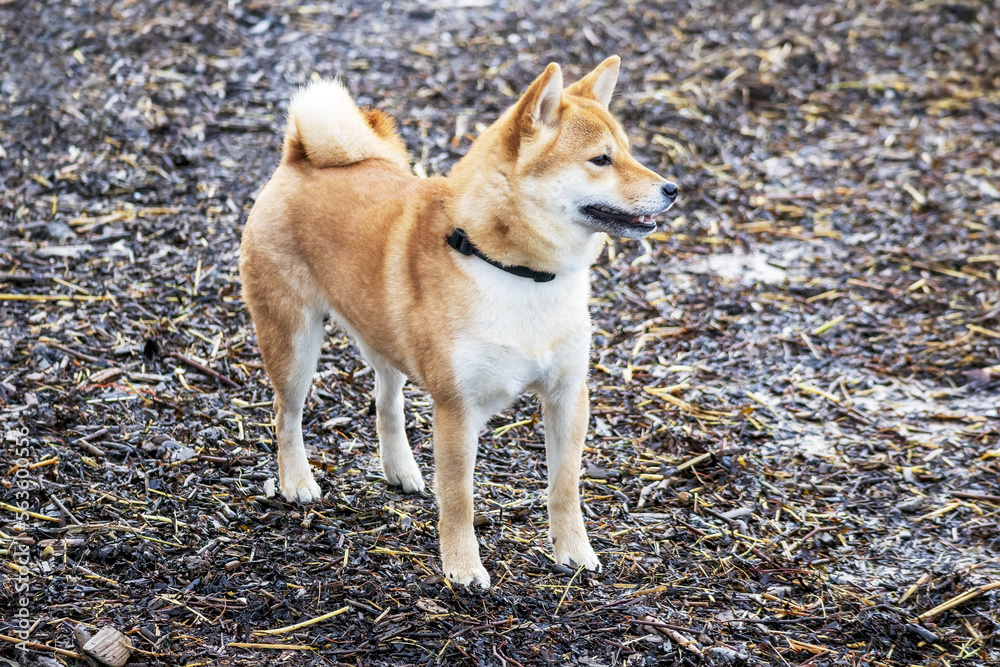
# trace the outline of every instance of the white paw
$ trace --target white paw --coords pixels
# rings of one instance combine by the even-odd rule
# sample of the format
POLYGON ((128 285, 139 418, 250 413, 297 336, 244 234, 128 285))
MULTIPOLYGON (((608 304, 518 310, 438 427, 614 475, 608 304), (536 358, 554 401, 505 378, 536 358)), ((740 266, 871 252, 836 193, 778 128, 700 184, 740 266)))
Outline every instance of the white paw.
POLYGON ((282 476, 280 483, 282 495, 288 502, 311 503, 321 500, 322 492, 312 475, 311 471, 306 470, 304 474, 290 474, 282 476))
POLYGON ((419 468, 411 454, 408 458, 382 458, 382 465, 383 472, 387 481, 391 485, 401 487, 404 492, 424 492, 425 484, 419 468))
POLYGON ((599 559, 587 539, 583 538, 574 544, 568 539, 565 544, 559 544, 560 540, 556 541, 554 548, 554 558, 557 563, 575 569, 582 566, 591 571, 601 571, 602 567, 599 559))
POLYGON ((488 589, 491 585, 491 580, 490 576, 486 570, 478 560, 474 558, 474 562, 469 562, 464 565, 458 565, 451 567, 446 563, 444 567, 445 576, 451 583, 469 586, 476 585, 484 589, 488 589))

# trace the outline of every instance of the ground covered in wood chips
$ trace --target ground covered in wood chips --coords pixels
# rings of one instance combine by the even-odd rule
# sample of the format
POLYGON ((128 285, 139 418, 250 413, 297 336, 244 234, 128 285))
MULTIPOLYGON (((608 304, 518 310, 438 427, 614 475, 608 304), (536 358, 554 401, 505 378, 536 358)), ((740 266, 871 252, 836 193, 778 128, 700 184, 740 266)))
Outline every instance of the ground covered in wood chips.
MULTIPOLYGON (((1000 140, 1000 9, 976 0, 762 2, 398 2, 16 2, 0 1, 0 377, 0 555, 0 659, 82 666, 72 629, 118 628, 134 643, 133 665, 537 665, 1000 665, 1000 140), (419 173, 445 173, 471 142, 551 60, 561 62, 570 81, 615 52, 624 58, 614 109, 635 141, 634 154, 681 185, 679 204, 649 241, 612 244, 594 268, 592 415, 582 488, 589 531, 605 566, 599 575, 553 567, 546 543, 545 470, 537 402, 528 397, 494 419, 482 435, 477 477, 478 535, 495 587, 484 593, 451 588, 439 577, 434 497, 398 494, 380 479, 371 399, 372 374, 345 335, 331 330, 307 409, 305 433, 326 499, 314 507, 293 506, 265 493, 276 474, 269 388, 239 291, 236 251, 247 210, 278 159, 285 101, 295 85, 317 76, 341 75, 358 97, 397 116, 419 173), (32 643, 13 648, 22 617, 32 643)), ((407 388, 408 428, 425 475, 431 471, 430 398, 407 388)))

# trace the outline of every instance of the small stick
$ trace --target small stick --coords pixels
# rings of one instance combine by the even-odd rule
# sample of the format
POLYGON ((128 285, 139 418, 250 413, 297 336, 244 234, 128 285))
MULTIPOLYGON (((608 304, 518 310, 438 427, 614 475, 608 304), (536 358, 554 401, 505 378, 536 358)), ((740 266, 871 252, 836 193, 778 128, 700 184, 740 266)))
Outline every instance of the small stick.
POLYGON ((697 645, 695 641, 670 628, 663 628, 662 632, 666 634, 681 646, 689 651, 699 658, 703 658, 703 653, 697 645))
POLYGON ((1000 502, 1000 496, 988 494, 973 492, 954 491, 950 493, 952 497, 956 498, 972 500, 980 500, 990 502, 1000 502))
POLYGON ((111 300, 111 297, 106 295, 80 295, 76 294, 60 295, 11 294, 9 293, 0 294, 0 301, 6 300, 13 301, 93 301, 100 301, 111 300))
POLYGON ((36 519, 50 521, 50 522, 59 523, 61 519, 23 510, 15 506, 0 502, 0 509, 3 509, 17 513, 22 513, 28 516, 36 519))
POLYGON ((329 613, 292 625, 271 630, 266 630, 254 631, 252 634, 260 636, 263 635, 274 635, 288 633, 323 621, 347 612, 351 607, 345 606, 329 613))
POLYGON ((832 649, 817 645, 786 638, 786 641, 789 643, 790 647, 798 651, 804 650, 818 655, 823 653, 832 652, 832 649))
POLYGON ((106 578, 79 564, 72 564, 75 570, 84 574, 84 576, 96 579, 104 582, 110 585, 114 588, 120 588, 120 584, 114 580, 106 578))
POLYGON ((104 451, 100 448, 90 443, 81 440, 76 442, 77 446, 91 454, 96 457, 102 458, 106 455, 104 451))
POLYGON ((753 618, 719 619, 715 622, 730 623, 746 623, 772 625, 793 624, 808 622, 825 621, 840 617, 840 612, 826 616, 805 616, 792 618, 776 619, 759 619, 753 618))
POLYGON ((920 522, 928 519, 937 517, 955 510, 963 506, 962 501, 955 501, 928 513, 912 519, 914 523, 920 522))
POLYGON ((817 336, 821 335, 834 327, 845 319, 846 319, 846 315, 839 315, 817 328, 812 331, 812 334, 817 336))
POLYGON ((191 367, 199 371, 207 374, 218 379, 227 385, 233 388, 240 388, 240 385, 228 377, 219 372, 191 359, 184 356, 178 353, 174 352, 167 355, 174 358, 191 367))
POLYGON ((57 455, 53 457, 45 460, 31 464, 27 468, 33 470, 41 467, 45 467, 51 465, 59 465, 59 459, 57 455))
POLYGON ((635 621, 639 624, 650 628, 671 638, 682 647, 688 650, 699 658, 703 657, 703 654, 695 641, 687 637, 677 630, 672 625, 664 623, 655 618, 650 616, 646 616, 644 621, 635 621))
MULTIPOLYGON (((51 465, 57 465, 60 463, 58 456, 53 456, 55 457, 31 464, 22 469, 32 470, 51 465)), ((15 464, 7 473, 8 476, 23 468, 15 464)))
POLYGON ((170 604, 184 608, 191 612, 201 620, 211 625, 217 624, 199 612, 195 609, 174 598, 170 595, 161 595, 157 598, 164 600, 170 604))
POLYGON ((932 577, 931 573, 926 572, 910 587, 907 590, 897 601, 896 604, 900 605, 904 602, 918 590, 920 586, 926 584, 932 577))
POLYGON ((809 539, 819 533, 838 529, 836 527, 817 527, 812 530, 806 535, 790 545, 785 553, 793 553, 795 550, 809 539))
POLYGON ((0 276, 0 281, 5 282, 19 282, 23 283, 28 282, 43 282, 51 279, 53 277, 37 273, 31 273, 15 272, 13 273, 7 273, 0 276))
POLYGON ((553 616, 558 616, 558 612, 566 598, 571 587, 578 575, 585 569, 585 565, 581 565, 576 571, 567 585, 563 593, 555 611, 553 616))
POLYGON ((91 442, 100 438, 109 433, 109 428, 103 428, 95 432, 85 436, 80 439, 85 442, 91 442))
POLYGON ((45 651, 50 651, 68 657, 79 659, 83 659, 82 655, 76 652, 62 649, 30 641, 26 641, 13 637, 2 634, 0 634, 0 640, 31 649, 45 651))
POLYGON ((645 621, 633 618, 628 620, 630 623, 641 626, 656 629, 662 628, 687 631, 691 631, 693 629, 687 627, 669 624, 656 620, 652 616, 647 616, 645 621))
POLYGON ((815 387, 798 382, 792 382, 801 392, 818 395, 840 406, 842 402, 839 398, 825 391, 815 387))
POLYGON ((318 650, 314 647, 305 645, 279 644, 257 643, 237 642, 232 642, 227 644, 228 647, 260 649, 291 650, 318 650))
POLYGON ((702 507, 702 509, 712 516, 713 516, 727 523, 729 527, 736 525, 736 521, 732 518, 726 516, 722 513, 718 512, 707 507, 702 507))
POLYGON ((921 620, 927 620, 936 616, 945 611, 961 604, 983 593, 1000 588, 1000 581, 982 585, 978 587, 960 594, 930 610, 929 610, 916 617, 921 620))
POLYGON ((432 554, 425 554, 425 553, 396 550, 387 549, 380 547, 376 547, 370 550, 370 553, 375 553, 384 555, 416 557, 421 558, 430 558, 432 554))
POLYGON ((9 541, 14 542, 18 542, 26 544, 31 545, 35 544, 35 540, 29 536, 23 535, 9 535, 0 530, 0 539, 9 541))
POLYGON ((677 467, 676 471, 679 472, 698 464, 712 457, 715 453, 711 452, 706 452, 695 457, 681 464, 677 467))
POLYGON ((102 363, 100 359, 72 349, 57 343, 51 342, 45 342, 43 343, 46 347, 50 347, 64 352, 84 361, 92 363, 102 363))
POLYGON ((1000 339, 1000 332, 995 331, 988 329, 976 325, 966 324, 966 325, 970 332, 978 333, 994 338, 1000 339))
POLYGON ((821 356, 806 333, 800 330, 799 334, 802 339, 812 354, 817 360, 821 360, 821 356))
POLYGON ((76 518, 68 508, 62 503, 58 497, 53 495, 49 497, 57 506, 66 518, 70 520, 73 524, 78 525, 82 525, 76 518))

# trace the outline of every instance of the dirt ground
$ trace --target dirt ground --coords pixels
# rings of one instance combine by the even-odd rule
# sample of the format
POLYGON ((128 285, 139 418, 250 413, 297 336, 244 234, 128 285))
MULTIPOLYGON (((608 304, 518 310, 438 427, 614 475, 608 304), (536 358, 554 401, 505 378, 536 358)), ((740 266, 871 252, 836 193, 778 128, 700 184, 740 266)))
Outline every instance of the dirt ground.
MULTIPOLYGON (((0 662, 85 665, 72 631, 117 627, 135 646, 129 665, 169 665, 1000 665, 1000 9, 981 0, 594 2, 503 3, 486 0, 375 2, 0 1, 0 473, 0 662), (278 159, 285 102, 295 86, 317 76, 341 76, 360 101, 396 115, 419 173, 444 173, 549 61, 561 62, 570 81, 615 52, 624 60, 614 104, 643 162, 680 183, 681 197, 658 232, 643 242, 613 242, 593 269, 592 416, 582 489, 590 533, 605 566, 599 575, 553 566, 546 543, 545 470, 537 402, 528 396, 492 421, 482 437, 477 475, 477 535, 495 586, 485 593, 450 587, 439 575, 434 497, 401 494, 384 485, 377 460, 370 372, 344 334, 331 330, 307 409, 304 429, 325 498, 317 507, 292 506, 266 493, 276 474, 269 388, 239 291, 236 263, 243 219, 278 159), (31 642, 14 646, 23 619, 31 642)), ((426 477, 431 471, 430 398, 407 387, 408 430, 426 477)))

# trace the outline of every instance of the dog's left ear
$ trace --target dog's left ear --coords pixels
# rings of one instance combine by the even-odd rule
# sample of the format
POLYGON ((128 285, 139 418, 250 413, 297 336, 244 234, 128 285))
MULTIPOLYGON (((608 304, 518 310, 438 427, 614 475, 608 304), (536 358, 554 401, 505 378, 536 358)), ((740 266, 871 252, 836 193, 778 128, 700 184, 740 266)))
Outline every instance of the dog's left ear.
POLYGON ((582 79, 567 87, 565 91, 568 94, 595 99, 606 108, 609 106, 618 77, 620 66, 620 57, 616 55, 608 58, 582 79))

